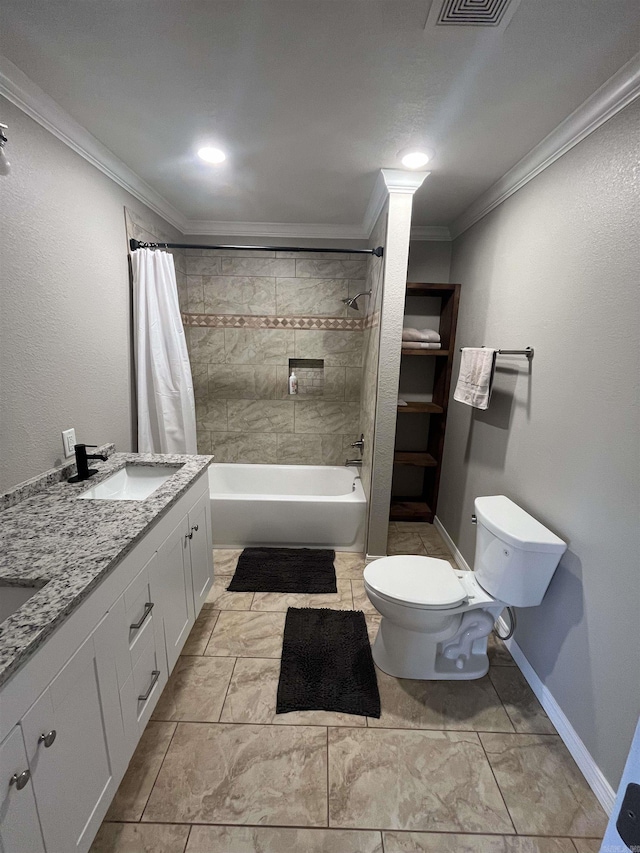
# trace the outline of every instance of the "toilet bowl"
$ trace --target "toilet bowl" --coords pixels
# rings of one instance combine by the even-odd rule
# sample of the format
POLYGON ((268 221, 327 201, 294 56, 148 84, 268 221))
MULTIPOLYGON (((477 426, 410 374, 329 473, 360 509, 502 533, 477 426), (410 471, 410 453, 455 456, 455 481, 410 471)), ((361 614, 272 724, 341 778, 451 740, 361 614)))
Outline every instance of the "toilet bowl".
POLYGON ((497 618, 506 606, 535 606, 541 602, 566 546, 564 542, 505 496, 478 497, 475 502, 477 521, 476 557, 473 572, 456 570, 446 560, 414 555, 385 557, 370 563, 364 570, 364 584, 367 595, 382 618, 373 648, 373 658, 381 670, 398 678, 459 680, 483 677, 488 670, 487 639, 497 618))

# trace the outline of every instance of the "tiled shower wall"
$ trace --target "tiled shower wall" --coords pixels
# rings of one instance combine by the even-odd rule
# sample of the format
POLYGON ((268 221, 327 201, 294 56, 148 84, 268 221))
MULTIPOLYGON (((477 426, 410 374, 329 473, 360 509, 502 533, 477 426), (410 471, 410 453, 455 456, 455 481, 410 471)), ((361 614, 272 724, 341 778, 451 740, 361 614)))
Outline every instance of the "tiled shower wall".
POLYGON ((179 290, 194 381, 199 452, 215 454, 217 462, 304 464, 343 464, 347 455, 354 455, 349 445, 359 434, 363 331, 363 315, 346 307, 341 300, 364 289, 369 260, 358 255, 210 250, 186 250, 186 278, 179 290), (323 360, 324 374, 320 393, 288 395, 289 361, 295 359, 323 360))

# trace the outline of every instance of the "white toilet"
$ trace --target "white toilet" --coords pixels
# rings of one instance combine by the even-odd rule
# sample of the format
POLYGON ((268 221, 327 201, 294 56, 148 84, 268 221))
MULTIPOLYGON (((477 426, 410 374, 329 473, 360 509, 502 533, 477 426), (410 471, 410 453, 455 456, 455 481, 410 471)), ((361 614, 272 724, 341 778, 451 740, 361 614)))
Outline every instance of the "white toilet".
POLYGON ((487 638, 497 618, 506 606, 529 607, 540 604, 567 544, 505 496, 476 497, 475 510, 477 521, 476 552, 473 572, 454 570, 447 561, 423 556, 392 556, 373 561, 364 569, 364 584, 368 597, 382 618, 373 648, 373 656, 378 668, 391 675, 409 679, 472 679, 482 677, 488 671, 487 638))

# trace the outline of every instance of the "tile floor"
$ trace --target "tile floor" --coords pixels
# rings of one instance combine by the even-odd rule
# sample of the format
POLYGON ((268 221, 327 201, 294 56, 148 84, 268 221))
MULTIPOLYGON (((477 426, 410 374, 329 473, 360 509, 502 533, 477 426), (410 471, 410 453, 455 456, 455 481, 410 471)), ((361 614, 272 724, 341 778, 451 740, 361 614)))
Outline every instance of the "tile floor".
MULTIPOLYGON (((239 552, 215 551, 216 582, 160 700, 92 848, 92 853, 375 853, 590 853, 597 850, 606 824, 605 815, 504 645, 492 637, 490 645, 491 668, 486 678, 465 682, 421 682, 396 679, 377 671, 383 711, 380 720, 327 712, 274 713, 285 612, 290 605, 364 610, 372 641, 379 621, 364 592, 362 555, 337 554, 338 595, 302 595, 231 593, 225 591, 239 552)), ((389 553, 419 553, 454 560, 433 525, 395 523, 390 526, 389 553)))

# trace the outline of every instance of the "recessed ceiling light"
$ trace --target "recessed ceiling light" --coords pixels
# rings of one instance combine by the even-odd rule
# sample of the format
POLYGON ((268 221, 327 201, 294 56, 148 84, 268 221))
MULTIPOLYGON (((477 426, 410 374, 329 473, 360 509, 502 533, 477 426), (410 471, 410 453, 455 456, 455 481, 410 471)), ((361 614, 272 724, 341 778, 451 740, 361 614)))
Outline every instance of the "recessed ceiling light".
POLYGON ((401 153, 401 162, 406 168, 413 169, 417 169, 426 165, 432 158, 433 154, 431 151, 412 149, 401 153))
POLYGON ((226 159, 226 155, 222 150, 212 147, 203 147, 198 150, 198 156, 207 163, 218 164, 222 162, 226 159))

